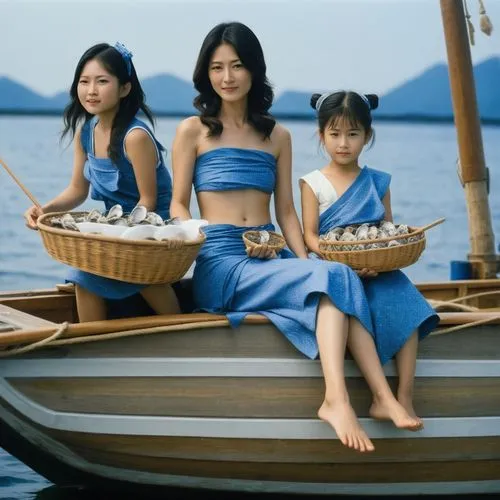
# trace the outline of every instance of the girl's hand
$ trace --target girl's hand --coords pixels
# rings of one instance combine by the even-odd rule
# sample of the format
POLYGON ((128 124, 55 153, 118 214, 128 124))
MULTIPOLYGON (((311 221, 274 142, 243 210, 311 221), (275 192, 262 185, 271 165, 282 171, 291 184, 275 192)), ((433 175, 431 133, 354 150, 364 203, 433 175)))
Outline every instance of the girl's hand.
POLYGON ((369 278, 376 277, 378 274, 378 272, 366 268, 362 268, 364 269, 354 271, 361 277, 364 278, 369 278))
POLYGON ((24 214, 24 217, 26 221, 26 226, 31 229, 36 230, 38 230, 37 225, 37 219, 44 213, 42 209, 39 207, 35 205, 34 205, 28 209, 24 214))
POLYGON ((247 255, 252 258, 267 259, 272 259, 277 258, 277 253, 273 250, 269 248, 267 244, 255 245, 257 246, 247 248, 246 251, 247 255))

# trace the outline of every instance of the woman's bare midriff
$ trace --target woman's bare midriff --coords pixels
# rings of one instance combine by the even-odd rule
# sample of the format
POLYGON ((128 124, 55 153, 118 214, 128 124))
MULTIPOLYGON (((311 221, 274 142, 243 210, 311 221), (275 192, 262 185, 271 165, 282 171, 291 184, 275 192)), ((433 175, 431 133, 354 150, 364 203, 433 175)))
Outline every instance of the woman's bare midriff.
POLYGON ((201 218, 206 220, 212 224, 229 224, 237 226, 255 226, 267 224, 271 222, 271 217, 269 209, 270 195, 253 189, 239 190, 216 192, 199 192, 197 196, 200 209, 201 218))

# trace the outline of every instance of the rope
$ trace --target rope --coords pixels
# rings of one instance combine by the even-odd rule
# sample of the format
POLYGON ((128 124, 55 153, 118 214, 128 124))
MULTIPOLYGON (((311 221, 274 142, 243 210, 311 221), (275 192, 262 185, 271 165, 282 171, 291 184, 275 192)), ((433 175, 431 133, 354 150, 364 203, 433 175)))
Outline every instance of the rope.
MULTIPOLYGON (((94 342, 119 338, 173 331, 181 331, 190 330, 196 328, 209 328, 229 325, 227 319, 222 320, 217 320, 208 322, 204 321, 166 326, 159 326, 153 327, 119 331, 105 334, 97 334, 65 339, 59 339, 67 330, 69 323, 65 322, 58 326, 56 332, 44 339, 22 347, 9 349, 0 352, 0 358, 13 356, 36 350, 48 345, 53 346, 71 345, 89 342, 94 342)), ((485 296, 500 295, 500 290, 497 290, 467 295, 447 301, 428 299, 429 304, 437 311, 440 308, 449 307, 467 312, 479 312, 480 308, 473 306, 469 306, 458 303, 471 299, 485 296)), ((492 322, 500 319, 500 314, 491 317, 443 329, 437 330, 431 333, 432 336, 445 334, 492 322)))
POLYGON ((10 349, 4 351, 0 351, 0 358, 17 355, 32 351, 48 345, 53 346, 58 346, 100 341, 146 334, 161 333, 172 331, 178 331, 189 330, 193 328, 209 328, 228 325, 228 320, 217 320, 208 322, 197 322, 165 326, 158 326, 154 327, 120 331, 104 334, 97 334, 65 339, 56 340, 67 330, 68 322, 62 323, 55 333, 46 338, 23 347, 10 349))
POLYGON ((161 333, 171 331, 178 331, 189 330, 193 328, 203 328, 221 326, 228 326, 228 320, 219 320, 208 323, 204 322, 191 323, 165 326, 161 326, 114 332, 106 334, 77 337, 69 339, 65 339, 54 341, 51 345, 59 346, 60 345, 68 345, 89 342, 94 342, 104 340, 108 340, 122 337, 137 336, 135 335, 161 333))
MULTIPOLYGON (((450 307, 454 309, 457 309, 468 312, 476 312, 481 311, 479 307, 463 305, 458 302, 485 296, 500 295, 500 290, 493 291, 490 291, 467 295, 447 301, 434 300, 430 299, 428 301, 436 311, 441 307, 450 307)), ((434 331, 429 335, 439 335, 453 332, 491 322, 500 319, 500 314, 487 318, 468 323, 434 331)))
POLYGON ((432 331, 429 335, 432 336, 440 335, 453 332, 474 326, 477 326, 482 324, 486 324, 494 321, 500 319, 500 314, 489 318, 483 319, 468 323, 444 329, 432 331))
POLYGON ((472 45, 473 47, 475 43, 474 32, 475 30, 473 25, 471 21, 471 17, 469 11, 468 12, 467 0, 464 0, 465 15, 468 28, 469 37, 471 46, 472 45))
POLYGON ((69 323, 64 321, 58 328, 55 333, 46 338, 28 345, 19 348, 9 349, 5 351, 0 351, 0 358, 2 358, 14 355, 21 354, 35 350, 40 348, 49 344, 53 345, 56 340, 67 330, 69 323))
MULTIPOLYGON (((448 301, 449 303, 453 303, 462 302, 462 301, 480 297, 485 296, 498 295, 500 294, 500 290, 493 290, 495 291, 482 292, 474 294, 467 295, 453 299, 448 301)), ((478 309, 480 308, 475 308, 478 309)))
POLYGON ((445 301, 438 300, 432 299, 428 299, 429 304, 437 311, 441 309, 445 309, 445 308, 457 310, 467 312, 477 312, 478 308, 477 307, 462 305, 464 304, 456 304, 445 301))

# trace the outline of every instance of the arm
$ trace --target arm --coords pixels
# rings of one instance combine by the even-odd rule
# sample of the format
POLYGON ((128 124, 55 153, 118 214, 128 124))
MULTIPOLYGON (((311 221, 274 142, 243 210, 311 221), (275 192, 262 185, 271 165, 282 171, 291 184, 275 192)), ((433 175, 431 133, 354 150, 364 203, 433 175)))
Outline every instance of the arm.
POLYGON ((393 216, 392 212, 391 203, 390 189, 388 189, 382 201, 385 209, 385 215, 384 220, 388 221, 393 222, 393 216))
POLYGON ((172 147, 173 194, 170 209, 171 217, 179 217, 182 219, 191 219, 190 204, 194 171, 197 154, 197 146, 199 135, 201 131, 201 124, 198 117, 191 117, 182 121, 177 128, 172 147))
POLYGON ((300 182, 301 195, 302 217, 304 232, 304 238, 307 246, 310 250, 319 255, 319 205, 315 194, 309 185, 305 181, 300 182))
POLYGON ((275 211, 278 223, 282 231, 288 246, 299 258, 307 258, 307 251, 305 247, 300 223, 293 202, 291 175, 292 153, 290 132, 279 125, 277 125, 278 128, 280 149, 277 161, 277 181, 275 191, 275 211))
POLYGON ((158 161, 157 152, 156 148, 150 136, 145 130, 137 128, 132 130, 125 138, 125 149, 128 157, 132 165, 138 188, 139 194, 138 205, 143 205, 150 211, 155 211, 157 202, 157 192, 156 169, 158 161))
POLYGON ((35 206, 30 207, 25 213, 26 223, 31 229, 37 229, 36 221, 41 214, 51 212, 66 212, 71 210, 84 202, 88 195, 89 187, 89 183, 83 175, 86 156, 81 144, 80 129, 75 133, 74 142, 74 155, 72 176, 68 187, 52 200, 43 206, 41 210, 35 206))

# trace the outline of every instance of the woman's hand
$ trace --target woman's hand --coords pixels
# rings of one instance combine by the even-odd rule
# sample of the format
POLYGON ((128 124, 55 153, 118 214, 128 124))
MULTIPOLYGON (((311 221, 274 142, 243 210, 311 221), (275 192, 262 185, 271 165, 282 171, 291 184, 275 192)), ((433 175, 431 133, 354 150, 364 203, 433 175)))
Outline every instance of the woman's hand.
POLYGON ((252 258, 267 259, 272 259, 277 258, 277 254, 275 250, 269 248, 267 244, 262 244, 247 248, 246 251, 247 255, 252 258))
POLYGON ((36 230, 38 230, 37 223, 37 219, 44 213, 42 209, 39 207, 35 205, 34 205, 28 209, 24 214, 24 217, 26 221, 26 226, 31 229, 36 230))
POLYGON ((365 278, 372 278, 377 276, 378 274, 378 272, 365 268, 364 268, 360 270, 355 270, 355 271, 360 277, 365 278))

